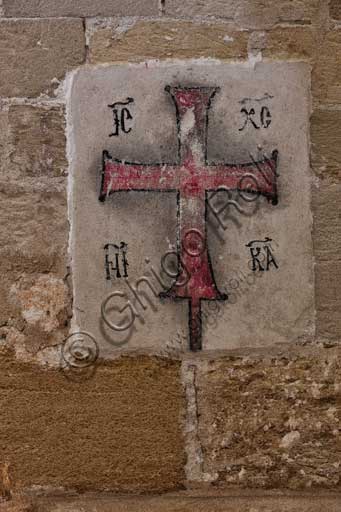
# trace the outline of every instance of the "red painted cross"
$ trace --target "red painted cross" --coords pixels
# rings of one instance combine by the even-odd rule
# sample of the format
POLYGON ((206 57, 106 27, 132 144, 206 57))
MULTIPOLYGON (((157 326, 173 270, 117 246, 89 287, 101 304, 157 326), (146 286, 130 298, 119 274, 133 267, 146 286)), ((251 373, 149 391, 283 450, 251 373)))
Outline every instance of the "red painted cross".
POLYGON ((273 152, 271 158, 248 164, 233 165, 227 164, 210 165, 207 161, 207 142, 208 114, 212 100, 218 89, 210 87, 187 88, 179 87, 166 87, 166 91, 171 94, 176 108, 179 144, 178 165, 161 164, 155 165, 139 164, 128 164, 122 161, 112 159, 108 153, 104 151, 104 162, 100 200, 104 201, 109 194, 119 191, 176 191, 178 195, 178 247, 179 265, 178 276, 170 290, 159 295, 175 299, 187 299, 189 303, 189 317, 190 347, 193 352, 202 348, 201 300, 226 300, 227 296, 219 292, 215 282, 208 249, 206 231, 207 193, 222 188, 226 190, 238 190, 265 196, 275 204, 277 203, 276 173, 277 161, 277 151, 273 152))

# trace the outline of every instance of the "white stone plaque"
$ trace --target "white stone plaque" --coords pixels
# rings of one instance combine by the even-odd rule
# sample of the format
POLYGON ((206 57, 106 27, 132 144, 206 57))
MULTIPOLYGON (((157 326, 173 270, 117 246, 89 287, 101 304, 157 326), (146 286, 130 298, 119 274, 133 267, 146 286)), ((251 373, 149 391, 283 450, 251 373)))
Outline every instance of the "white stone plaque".
POLYGON ((74 329, 88 332, 96 339, 103 357, 113 357, 122 351, 204 351, 266 346, 296 341, 314 330, 314 317, 311 194, 312 175, 309 162, 310 70, 304 62, 264 62, 252 67, 248 64, 187 61, 183 63, 150 63, 81 69, 74 75, 68 108, 71 159, 70 190, 71 251, 74 294, 74 329))

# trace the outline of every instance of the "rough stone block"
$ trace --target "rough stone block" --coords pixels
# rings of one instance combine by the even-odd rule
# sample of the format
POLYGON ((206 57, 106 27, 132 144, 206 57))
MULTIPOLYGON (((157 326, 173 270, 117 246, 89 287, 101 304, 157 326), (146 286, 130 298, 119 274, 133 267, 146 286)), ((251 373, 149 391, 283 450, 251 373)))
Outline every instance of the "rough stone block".
POLYGON ((339 0, 331 0, 330 7, 330 15, 333 19, 340 20, 341 20, 341 4, 339 0))
POLYGON ((317 261, 335 261, 340 259, 341 249, 341 204, 340 200, 341 192, 341 183, 333 183, 329 180, 320 180, 318 184, 313 191, 313 200, 312 205, 313 209, 314 223, 313 237, 314 243, 314 254, 317 261))
POLYGON ((33 183, 29 180, 19 183, 3 180, 0 184, 0 206, 2 222, 0 233, 0 239, 2 255, 0 266, 3 272, 24 272, 31 273, 55 270, 66 251, 68 231, 66 186, 65 181, 57 178, 56 181, 39 179, 39 183, 33 183))
POLYGON ((133 359, 120 359, 110 365, 98 364, 95 374, 90 378, 82 380, 60 371, 42 370, 35 366, 19 364, 3 354, 0 359, 1 412, 4 418, 0 426, 0 460, 8 462, 12 491, 35 486, 83 491, 100 489, 121 492, 150 492, 173 490, 182 486, 184 477, 183 471, 184 459, 183 443, 180 424, 183 412, 183 396, 179 376, 179 363, 158 359, 139 358, 133 359))
POLYGON ((31 359, 40 348, 56 344, 63 339, 68 321, 70 298, 64 279, 67 273, 67 247, 69 227, 67 217, 66 181, 62 176, 65 172, 67 164, 65 154, 64 109, 60 107, 43 107, 24 105, 8 105, 4 104, 0 112, 0 145, 1 157, 0 206, 2 222, 0 232, 0 269, 2 298, 0 306, 0 334, 2 341, 13 349, 18 357, 24 359, 31 359))
POLYGON ((238 3, 234 0, 215 0, 208 2, 204 0, 189 0, 185 2, 181 2, 180 0, 167 0, 165 3, 165 14, 171 16, 182 16, 191 17, 196 16, 219 17, 230 19, 233 20, 238 8, 238 3))
POLYGON ((67 215, 67 198, 65 174, 67 163, 65 153, 65 120, 63 107, 32 106, 23 104, 10 104, 4 103, 0 111, 0 146, 1 156, 0 169, 2 178, 0 183, 1 213, 2 222, 0 232, 0 269, 2 300, 0 306, 0 335, 3 343, 12 348, 19 359, 30 360, 42 348, 58 344, 65 338, 70 310, 70 301, 69 291, 64 280, 67 274, 67 248, 69 227, 67 215))
POLYGON ((57 497, 34 499, 20 497, 3 504, 3 512, 99 512, 157 512, 263 512, 324 512, 327 508, 328 512, 339 512, 340 494, 321 493, 310 496, 293 494, 283 492, 276 495, 257 493, 254 489, 251 494, 232 492, 224 495, 210 496, 204 496, 199 493, 190 493, 179 495, 166 495, 159 497, 126 497, 120 498, 100 496, 69 498, 63 498, 57 497))
POLYGON ((278 23, 284 23, 295 22, 308 23, 313 21, 317 13, 320 4, 318 0, 280 0, 274 3, 272 0, 254 0, 251 2, 248 0, 242 0, 239 3, 236 13, 236 22, 239 26, 254 29, 268 29, 278 23))
POLYGON ((216 486, 239 486, 249 488, 288 488, 292 489, 339 488, 341 479, 340 457, 341 453, 340 409, 341 387, 341 351, 337 348, 326 350, 310 350, 294 353, 284 351, 279 355, 234 357, 202 363, 196 371, 197 397, 198 436, 203 456, 203 472, 214 481, 216 486))
POLYGON ((68 164, 66 158, 65 116, 63 107, 41 107, 25 105, 4 105, 0 111, 0 143, 1 159, 0 163, 1 175, 13 181, 25 178, 44 177, 60 177, 66 174, 68 164))
POLYGON ((312 163, 312 166, 317 175, 324 178, 328 176, 337 180, 341 178, 341 111, 319 110, 315 110, 311 120, 312 163))
POLYGON ((318 47, 317 57, 314 65, 312 77, 312 86, 314 98, 316 101, 322 104, 341 104, 341 30, 333 30, 328 32, 322 42, 318 47))
POLYGON ((268 58, 289 59, 303 59, 308 60, 313 56, 316 46, 315 35, 311 28, 307 27, 276 27, 267 33, 265 37, 265 47, 263 51, 263 56, 268 58))
POLYGON ((341 302, 339 282, 339 278, 341 271, 341 262, 339 258, 338 260, 324 261, 318 262, 316 266, 316 284, 315 288, 316 292, 317 330, 317 335, 339 340, 341 335, 341 321, 340 314, 341 302))
POLYGON ((3 7, 5 16, 10 17, 67 17, 65 16, 78 17, 111 16, 145 16, 158 14, 158 0, 82 0, 73 1, 67 0, 3 0, 3 7))
POLYGON ((35 97, 41 94, 52 95, 59 83, 64 77, 67 71, 83 63, 85 58, 85 39, 82 20, 6 20, 2 19, 0 23, 0 60, 2 64, 0 79, 0 96, 7 97, 35 97))
POLYGON ((220 17, 233 20, 240 26, 244 28, 253 28, 257 29, 268 28, 277 23, 294 22, 304 22, 311 21, 315 14, 319 4, 318 0, 280 0, 275 3, 270 0, 254 0, 251 2, 248 0, 216 0, 208 2, 204 1, 191 0, 186 2, 181 2, 181 0, 166 0, 166 14, 172 16, 186 16, 190 17, 195 16, 220 17))
POLYGON ((315 271, 315 299, 317 318, 316 330, 318 335, 324 337, 339 338, 341 333, 341 318, 340 313, 341 303, 338 285, 340 269, 341 239, 341 207, 340 203, 341 185, 338 183, 333 183, 329 180, 320 180, 318 186, 314 188, 313 199, 314 229, 313 233, 314 245, 314 252, 316 260, 315 271))
POLYGON ((0 275, 2 298, 0 305, 0 335, 2 342, 13 349, 20 359, 31 359, 40 348, 58 343, 64 338, 69 316, 70 299, 64 279, 67 274, 67 247, 69 226, 67 216, 66 191, 64 179, 56 178, 52 179, 32 178, 13 180, 4 177, 0 183, 0 213, 2 221, 0 232, 0 275))
POLYGON ((248 34, 221 24, 204 24, 181 21, 177 22, 165 21, 139 21, 130 28, 122 31, 119 26, 108 28, 99 28, 93 32, 90 41, 90 62, 95 63, 100 63, 122 61, 140 61, 148 59, 183 58, 191 58, 208 57, 226 59, 235 59, 246 58, 248 34))

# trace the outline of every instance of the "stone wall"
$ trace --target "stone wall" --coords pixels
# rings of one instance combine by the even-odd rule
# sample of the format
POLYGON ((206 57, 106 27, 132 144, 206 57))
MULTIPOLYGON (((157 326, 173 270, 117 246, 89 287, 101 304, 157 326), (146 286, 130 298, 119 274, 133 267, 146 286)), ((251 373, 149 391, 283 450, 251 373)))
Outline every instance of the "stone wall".
MULTIPOLYGON (((0 209, 1 213, 0 388, 0 490, 7 510, 63 510, 59 502, 33 505, 28 497, 15 502, 15 495, 39 490, 48 494, 108 491, 119 494, 181 492, 183 497, 160 502, 144 500, 130 503, 131 510, 164 510, 201 510, 210 499, 210 510, 318 511, 340 502, 341 478, 341 256, 341 0, 77 0, 1 0, 0 5, 0 209), (50 353, 64 341, 71 325, 72 295, 69 261, 68 172, 69 164, 66 110, 69 73, 82 66, 169 59, 215 58, 224 61, 246 61, 256 56, 263 59, 304 60, 312 66, 311 165, 314 176, 313 202, 316 318, 315 335, 301 342, 266 349, 233 350, 212 355, 187 353, 171 357, 131 355, 97 363, 94 375, 68 375, 49 364, 50 353)), ((88 504, 65 502, 65 510, 95 510, 96 504, 90 500, 88 504)), ((101 510, 127 510, 117 501, 115 505, 101 504, 101 510)))

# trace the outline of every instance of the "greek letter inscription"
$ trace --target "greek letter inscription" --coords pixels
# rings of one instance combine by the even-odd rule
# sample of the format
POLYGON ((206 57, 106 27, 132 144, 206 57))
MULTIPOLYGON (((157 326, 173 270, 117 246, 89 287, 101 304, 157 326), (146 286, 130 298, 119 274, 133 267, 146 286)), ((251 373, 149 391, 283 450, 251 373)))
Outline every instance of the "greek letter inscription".
POLYGON ((265 93, 264 97, 256 98, 244 98, 239 102, 242 106, 240 112, 244 118, 244 122, 243 126, 238 131, 243 131, 249 126, 253 127, 254 129, 258 130, 262 128, 267 129, 269 128, 272 122, 272 115, 269 106, 263 104, 275 98, 272 95, 265 93), (248 107, 247 104, 252 104, 248 107))
POLYGON ((114 136, 118 136, 122 133, 127 134, 131 132, 132 128, 128 123, 133 120, 133 116, 128 106, 130 104, 134 102, 133 98, 128 97, 125 101, 121 102, 116 102, 107 106, 112 109, 114 118, 114 131, 109 135, 110 137, 114 136))
POLYGON ((264 128, 268 128, 270 125, 272 121, 272 118, 271 113, 268 107, 267 106, 263 106, 260 114, 261 124, 264 128))
POLYGON ((127 259, 127 244, 121 241, 120 245, 109 243, 104 246, 105 254, 105 263, 106 279, 110 280, 114 278, 128 277, 128 267, 129 265, 127 259))
POLYGON ((243 107, 240 112, 244 117, 244 122, 243 126, 238 131, 242 131, 249 125, 258 130, 262 128, 268 129, 272 121, 272 116, 270 110, 267 106, 263 106, 260 110, 255 110, 255 108, 251 108, 248 110, 247 108, 243 107))
POLYGON ((251 270, 254 272, 270 271, 271 265, 276 269, 280 268, 279 267, 274 255, 271 245, 272 239, 267 237, 263 240, 255 240, 251 241, 246 245, 250 250, 251 262, 252 266, 251 270))

